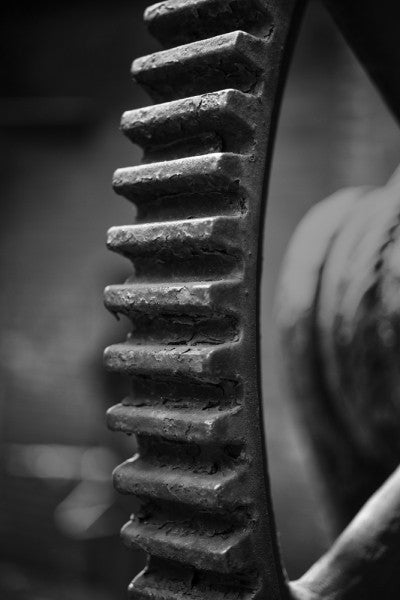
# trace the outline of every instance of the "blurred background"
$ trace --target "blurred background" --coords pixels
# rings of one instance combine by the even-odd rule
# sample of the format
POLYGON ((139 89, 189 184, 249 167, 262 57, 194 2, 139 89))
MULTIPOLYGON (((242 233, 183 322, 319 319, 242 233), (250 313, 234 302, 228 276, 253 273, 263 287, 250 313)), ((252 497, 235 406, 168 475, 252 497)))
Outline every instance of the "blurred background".
MULTIPOLYGON (((127 584, 144 562, 141 553, 124 550, 117 533, 134 508, 134 500, 117 496, 112 489, 111 470, 134 452, 134 441, 106 431, 104 414, 124 395, 125 382, 102 371, 102 348, 124 337, 128 324, 116 321, 103 309, 102 290, 106 284, 121 282, 130 274, 129 263, 105 250, 105 232, 109 226, 133 222, 134 211, 128 202, 112 194, 110 181, 113 169, 138 163, 141 153, 117 132, 121 111, 149 104, 147 96, 130 82, 129 67, 133 58, 159 49, 142 25, 142 12, 150 2, 137 1, 45 3, 40 0, 32 4, 12 3, 3 12, 0 41, 2 48, 0 115, 1 180, 0 263, 3 282, 0 291, 0 401, 0 597, 5 600, 116 600, 124 597, 127 584)), ((400 160, 400 140, 395 123, 319 3, 311 1, 295 53, 282 110, 272 174, 264 258, 262 334, 263 338, 263 385, 271 477, 282 550, 289 575, 296 578, 330 544, 330 530, 306 444, 296 425, 279 371, 274 343, 273 298, 280 262, 293 229, 310 206, 346 185, 383 184, 400 160)))

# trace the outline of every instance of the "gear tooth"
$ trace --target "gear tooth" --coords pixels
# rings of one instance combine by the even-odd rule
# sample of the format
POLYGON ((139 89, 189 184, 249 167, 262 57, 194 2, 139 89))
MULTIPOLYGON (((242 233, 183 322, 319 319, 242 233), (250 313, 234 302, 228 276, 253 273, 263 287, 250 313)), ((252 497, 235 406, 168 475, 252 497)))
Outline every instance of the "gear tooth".
POLYGON ((203 281, 174 283, 145 283, 141 284, 135 283, 108 286, 105 291, 105 305, 110 311, 135 318, 135 316, 144 314, 153 315, 159 314, 172 316, 181 314, 196 316, 221 317, 238 313, 238 303, 240 299, 241 286, 236 280, 226 280, 224 281, 203 281))
POLYGON ((223 211, 227 215, 243 215, 247 210, 254 197, 252 192, 251 175, 253 168, 252 156, 245 156, 232 153, 214 153, 201 156, 192 156, 174 160, 118 169, 114 174, 113 185, 116 192, 134 203, 137 207, 140 218, 148 221, 161 220, 162 218, 174 220, 176 216, 193 217, 201 217, 223 211))
POLYGON ((163 408, 159 406, 150 404, 139 406, 132 405, 127 402, 111 407, 107 413, 108 425, 112 430, 132 434, 147 436, 153 435, 167 440, 200 444, 205 445, 232 444, 243 441, 243 429, 240 418, 242 410, 240 406, 210 408, 205 411, 202 407, 188 408, 163 408))
POLYGON ((265 3, 258 0, 241 0, 241 2, 232 2, 232 0, 195 0, 191 2, 184 0, 172 0, 165 2, 160 2, 147 8, 144 17, 146 23, 151 34, 165 46, 178 45, 228 32, 232 30, 260 31, 271 27, 272 19, 265 3))
POLYGON ((105 351, 105 365, 109 370, 130 376, 141 375, 152 377, 173 378, 185 377, 196 381, 217 382, 224 378, 235 378, 235 373, 240 351, 240 344, 232 343, 213 345, 181 346, 159 346, 137 345, 127 342, 108 347, 105 351))
POLYGON ((125 112, 121 120, 121 130, 131 141, 141 146, 146 154, 146 160, 155 160, 159 157, 172 159, 195 153, 217 152, 223 149, 233 152, 241 152, 252 143, 254 136, 254 116, 259 110, 259 106, 255 98, 237 90, 228 89, 220 91, 125 112))
POLYGON ((145 202, 173 195, 178 197, 183 203, 185 194, 197 194, 199 199, 209 194, 233 195, 238 192, 240 185, 240 179, 248 159, 239 155, 226 153, 218 153, 201 156, 189 157, 170 161, 132 167, 120 168, 115 172, 113 183, 115 191, 138 204, 145 202))
POLYGON ((117 490, 140 497, 142 507, 121 533, 128 546, 138 545, 149 554, 149 565, 130 585, 130 596, 139 600, 180 600, 184 597, 195 599, 279 600, 284 584, 269 508, 269 490, 264 478, 263 437, 259 398, 256 336, 258 308, 256 283, 265 173, 268 169, 269 153, 286 54, 286 44, 297 0, 282 3, 257 0, 166 0, 147 9, 145 17, 151 31, 164 45, 185 44, 135 60, 132 66, 133 77, 159 105, 125 112, 120 127, 129 139, 144 149, 143 165, 119 169, 114 175, 114 189, 137 206, 137 223, 110 229, 107 246, 132 261, 135 271, 125 284, 106 288, 105 303, 110 312, 125 314, 134 325, 126 343, 114 345, 105 351, 106 367, 129 377, 133 386, 130 396, 108 411, 109 428, 137 436, 139 454, 116 469, 114 477, 117 490))
POLYGON ((221 254, 238 258, 241 254, 241 221, 239 217, 219 216, 168 222, 160 222, 114 227, 109 230, 107 242, 108 248, 133 260, 142 258, 159 256, 170 263, 173 260, 181 262, 201 255, 204 259, 210 254, 221 254))
POLYGON ((226 34, 163 51, 137 59, 133 62, 131 71, 135 81, 142 86, 156 102, 160 102, 182 98, 202 93, 213 92, 227 88, 232 88, 248 92, 255 88, 268 63, 268 42, 241 31, 235 31, 226 34))
POLYGON ((121 533, 123 540, 128 547, 138 546, 151 555, 163 559, 168 559, 188 565, 198 569, 217 571, 225 574, 241 572, 245 572, 251 562, 249 551, 251 547, 249 532, 239 529, 235 531, 223 530, 224 524, 220 522, 219 527, 222 533, 218 533, 218 526, 214 523, 203 523, 202 529, 188 531, 184 521, 181 526, 179 521, 169 522, 170 517, 167 513, 154 515, 141 519, 136 517, 125 525, 121 533))
POLYGON ((154 457, 143 458, 136 456, 119 466, 114 472, 114 485, 118 491, 127 494, 132 494, 142 498, 150 498, 154 500, 168 502, 177 502, 200 511, 212 511, 231 510, 251 504, 251 500, 246 494, 247 487, 246 482, 246 465, 228 466, 216 473, 198 472, 178 464, 157 464, 154 457))
POLYGON ((129 586, 129 597, 138 600, 180 600, 186 596, 196 598, 196 600, 209 600, 211 596, 216 600, 226 600, 235 590, 235 597, 241 600, 254 600, 256 592, 241 574, 237 579, 233 574, 225 575, 219 573, 217 579, 208 573, 204 573, 190 567, 184 568, 177 568, 172 562, 159 560, 152 560, 147 568, 136 577, 129 586))

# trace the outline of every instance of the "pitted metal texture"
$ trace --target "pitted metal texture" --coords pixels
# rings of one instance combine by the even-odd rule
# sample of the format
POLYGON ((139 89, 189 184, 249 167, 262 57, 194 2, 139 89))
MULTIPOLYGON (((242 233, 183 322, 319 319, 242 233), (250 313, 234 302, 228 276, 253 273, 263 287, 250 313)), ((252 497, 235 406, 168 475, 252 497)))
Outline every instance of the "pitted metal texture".
POLYGON ((289 41, 300 15, 300 4, 294 0, 284 2, 257 0, 178 0, 162 2, 146 9, 145 18, 150 30, 167 49, 133 61, 132 77, 149 93, 156 105, 123 113, 121 128, 131 141, 143 147, 143 164, 116 170, 113 188, 137 206, 137 223, 110 229, 107 246, 131 260, 135 271, 125 284, 107 287, 104 301, 111 312, 128 316, 133 328, 126 342, 108 348, 104 354, 107 367, 131 378, 131 395, 107 413, 110 428, 138 436, 138 454, 116 469, 114 476, 117 490, 140 497, 143 505, 121 532, 127 545, 138 545, 148 553, 148 567, 130 585, 130 595, 143 600, 177 600, 181 598, 282 598, 284 581, 275 535, 265 457, 259 369, 258 328, 258 280, 265 191, 278 106, 290 48, 289 41))
MULTIPOLYGON (((131 583, 130 596, 139 600, 286 599, 291 592, 286 583, 274 530, 263 429, 258 345, 259 279, 266 190, 279 103, 293 41, 304 6, 303 0, 167 0, 149 7, 144 16, 150 30, 166 50, 134 60, 131 73, 156 104, 123 113, 121 129, 133 143, 143 147, 143 165, 117 169, 114 178, 115 191, 137 205, 137 222, 109 230, 108 246, 133 262, 133 275, 123 284, 106 288, 105 305, 113 313, 127 316, 133 325, 126 342, 108 348, 104 354, 107 367, 131 378, 131 394, 107 412, 110 429, 137 435, 138 453, 114 471, 116 489, 141 498, 141 507, 126 525, 121 534, 129 547, 137 544, 149 554, 146 568, 131 583)), ((338 312, 332 298, 339 299, 343 284, 334 268, 328 265, 335 236, 361 192, 352 192, 325 214, 323 225, 314 237, 313 256, 304 256, 301 242, 294 251, 297 274, 303 273, 302 286, 294 289, 296 278, 289 275, 283 287, 289 307, 283 318, 283 337, 289 340, 287 359, 296 365, 293 381, 326 468, 331 473, 331 493, 352 513, 371 490, 371 471, 382 476, 382 464, 388 464, 376 423, 369 412, 374 389, 364 354, 352 351, 362 347, 356 335, 375 335, 378 349, 398 321, 385 328, 375 327, 374 315, 381 312, 386 287, 397 288, 397 278, 388 279, 384 270, 398 238, 398 213, 391 226, 391 202, 378 254, 371 256, 376 288, 382 296, 372 298, 372 327, 364 327, 366 321, 358 321, 366 296, 356 296, 356 312, 349 310, 348 296, 338 312), (349 397, 355 392, 350 366, 354 362, 367 366, 363 374, 366 407, 360 401, 356 410, 348 403, 339 407, 332 398, 321 407, 322 373, 328 363, 335 379, 327 385, 349 397), (371 441, 376 441, 377 456, 364 450, 371 441), (327 284, 321 280, 321 270, 332 268, 327 284), (316 328, 325 342, 316 352, 316 328), (337 483, 355 483, 355 493, 337 483)), ((330 11, 396 115, 399 103, 398 77, 394 77, 400 63, 396 17, 400 10, 394 0, 366 1, 361 11, 357 1, 325 0, 330 11)), ((296 598, 318 598, 335 567, 338 553, 344 566, 345 591, 354 564, 362 557, 350 538, 360 530, 356 522, 347 537, 334 546, 322 571, 317 567, 306 586, 291 586, 296 598)), ((387 497, 397 497, 389 482, 390 495, 384 489, 376 504, 383 517, 373 543, 388 530, 384 508, 387 497)), ((398 442, 389 419, 379 423, 393 443, 389 455, 398 442)), ((361 577, 365 594, 371 588, 361 577)))

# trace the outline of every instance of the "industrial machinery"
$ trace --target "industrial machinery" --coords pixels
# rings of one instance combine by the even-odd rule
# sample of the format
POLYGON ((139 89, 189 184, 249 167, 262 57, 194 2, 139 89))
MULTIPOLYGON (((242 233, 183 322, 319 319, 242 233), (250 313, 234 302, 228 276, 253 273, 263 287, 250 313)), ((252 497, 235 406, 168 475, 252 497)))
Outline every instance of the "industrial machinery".
MULTIPOLYGON (((130 317, 133 326, 126 342, 106 348, 105 367, 129 377, 132 393, 107 413, 110 428, 137 436, 138 453, 114 471, 116 489, 139 497, 142 505, 121 532, 127 546, 139 546, 148 553, 148 564, 129 587, 131 597, 143 600, 317 598, 376 598, 388 560, 398 526, 391 528, 389 503, 395 504, 396 476, 359 518, 383 508, 360 559, 359 525, 355 522, 345 538, 341 538, 322 564, 300 583, 288 585, 280 559, 271 504, 262 416, 259 339, 261 248, 268 178, 281 97, 292 50, 305 4, 298 0, 167 0, 149 7, 144 14, 149 29, 166 49, 133 61, 133 79, 147 91, 155 105, 124 113, 120 127, 130 140, 144 148, 143 165, 117 169, 114 178, 115 191, 137 205, 136 223, 110 229, 107 247, 132 261, 135 273, 123 284, 107 287, 104 300, 109 311, 130 317), (372 558, 379 535, 387 541, 375 551, 380 558, 372 558), (372 584, 367 565, 377 563, 372 584), (350 567, 337 569, 341 560, 350 567)), ((345 524, 398 463, 398 371, 395 361, 398 339, 396 303, 397 278, 386 265, 391 260, 393 243, 397 240, 399 188, 392 184, 380 191, 352 190, 317 210, 300 232, 284 272, 279 316, 288 372, 320 457, 338 520, 345 524), (370 245, 354 248, 351 243, 371 224, 370 245), (324 333, 322 349, 316 342, 316 322, 324 333), (378 408, 376 394, 382 394, 386 409, 378 408), (345 287, 342 280, 343 269, 349 269, 345 287), (384 299, 373 294, 384 286, 384 299)), ((329 10, 397 116, 400 112, 400 48, 397 41, 398 9, 394 1, 327 0, 329 10)), ((393 599, 398 586, 385 588, 393 599)))

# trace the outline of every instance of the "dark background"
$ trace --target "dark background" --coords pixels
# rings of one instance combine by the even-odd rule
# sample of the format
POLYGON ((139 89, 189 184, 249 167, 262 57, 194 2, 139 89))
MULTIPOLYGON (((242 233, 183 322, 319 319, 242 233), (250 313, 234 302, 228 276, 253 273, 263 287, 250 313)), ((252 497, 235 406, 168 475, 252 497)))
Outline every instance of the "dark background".
MULTIPOLYGON (((115 496, 110 475, 114 466, 133 453, 133 441, 106 431, 104 414, 107 407, 120 400, 126 383, 103 373, 101 356, 103 347, 124 337, 127 324, 116 322, 102 307, 102 288, 107 284, 122 281, 129 273, 129 264, 105 251, 104 238, 108 226, 133 222, 133 210, 129 203, 112 194, 110 182, 114 168, 138 163, 141 153, 117 132, 121 111, 150 103, 143 92, 129 81, 130 60, 159 48, 146 32, 140 17, 148 2, 104 2, 13 3, 2 16, 1 31, 0 165, 2 216, 0 223, 0 254, 2 285, 0 291, 0 425, 0 598, 7 600, 116 599, 125 597, 125 587, 142 563, 141 553, 128 553, 119 542, 118 530, 134 507, 134 500, 115 496)), ((290 409, 284 387, 279 380, 272 308, 277 275, 284 249, 297 222, 311 205, 346 185, 383 184, 399 161, 400 140, 393 120, 319 4, 311 2, 299 41, 285 96, 274 159, 268 215, 263 286, 263 375, 267 436, 275 506, 286 566, 291 578, 300 574, 329 544, 329 526, 318 492, 318 482, 290 409)))

